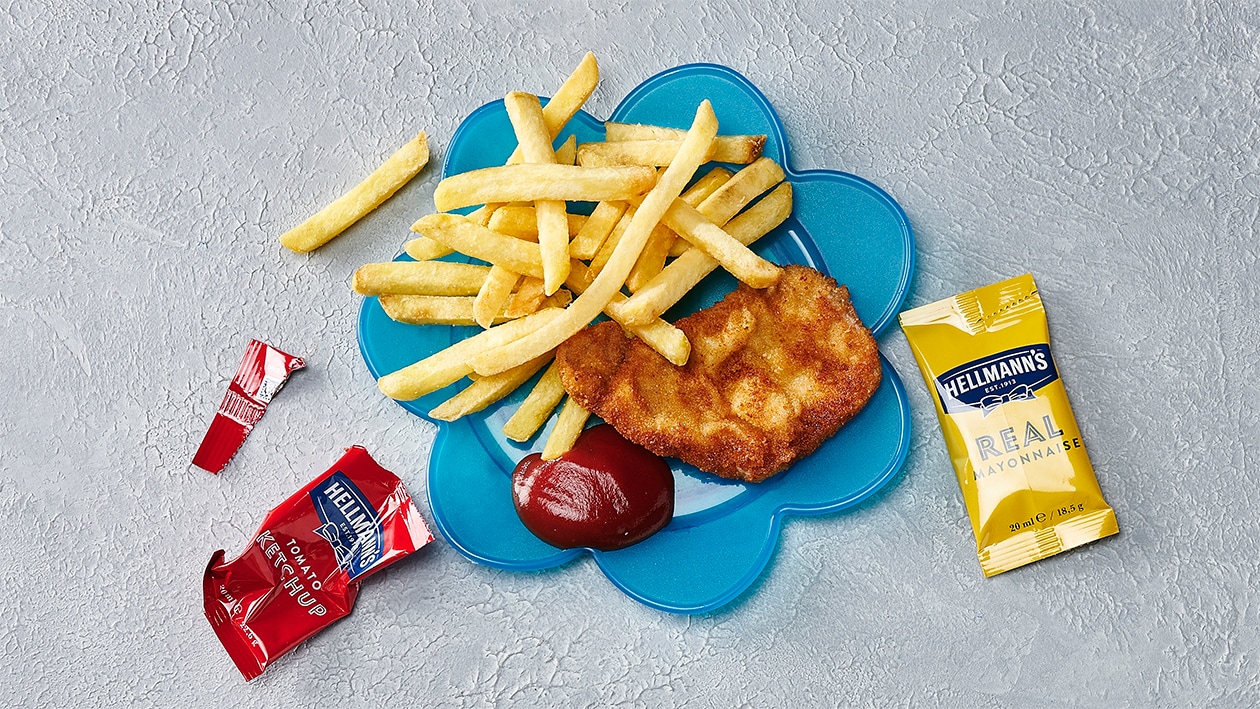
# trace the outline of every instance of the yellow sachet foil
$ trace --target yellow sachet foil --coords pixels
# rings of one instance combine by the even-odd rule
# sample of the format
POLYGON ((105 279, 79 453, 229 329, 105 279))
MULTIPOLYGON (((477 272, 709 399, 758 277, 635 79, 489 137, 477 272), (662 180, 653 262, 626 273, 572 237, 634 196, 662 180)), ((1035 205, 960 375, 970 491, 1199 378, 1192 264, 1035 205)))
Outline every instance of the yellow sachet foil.
POLYGON ((933 398, 977 542, 979 562, 988 577, 1119 532, 1114 512, 1104 500, 1051 353, 1045 310, 1031 275, 1024 275, 901 313, 900 320, 933 398))

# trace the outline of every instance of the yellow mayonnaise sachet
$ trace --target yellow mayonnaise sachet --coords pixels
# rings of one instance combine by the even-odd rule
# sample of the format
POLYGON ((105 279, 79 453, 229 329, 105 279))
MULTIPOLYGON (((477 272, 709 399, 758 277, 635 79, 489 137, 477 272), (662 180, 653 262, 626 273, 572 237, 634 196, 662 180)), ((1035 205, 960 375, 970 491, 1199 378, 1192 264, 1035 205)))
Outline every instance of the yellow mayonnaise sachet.
POLYGON ((1045 311, 1032 275, 1024 275, 901 313, 900 320, 936 406, 937 412, 977 541, 980 565, 988 577, 1119 532, 1114 512, 1104 500, 1051 352, 1045 311))

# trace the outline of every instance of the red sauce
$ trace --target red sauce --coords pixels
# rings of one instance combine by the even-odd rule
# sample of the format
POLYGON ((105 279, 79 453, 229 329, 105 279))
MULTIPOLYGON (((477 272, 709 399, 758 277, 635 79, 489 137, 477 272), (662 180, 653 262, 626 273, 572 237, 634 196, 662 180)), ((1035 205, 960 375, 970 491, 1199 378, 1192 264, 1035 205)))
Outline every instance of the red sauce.
POLYGON ((543 462, 539 454, 531 454, 520 461, 513 473, 513 496, 517 512, 525 526, 543 541, 560 548, 589 547, 604 550, 620 549, 643 540, 668 524, 672 517, 674 505, 674 482, 672 472, 663 459, 624 438, 611 425, 603 424, 585 430, 572 450, 553 460, 543 462))

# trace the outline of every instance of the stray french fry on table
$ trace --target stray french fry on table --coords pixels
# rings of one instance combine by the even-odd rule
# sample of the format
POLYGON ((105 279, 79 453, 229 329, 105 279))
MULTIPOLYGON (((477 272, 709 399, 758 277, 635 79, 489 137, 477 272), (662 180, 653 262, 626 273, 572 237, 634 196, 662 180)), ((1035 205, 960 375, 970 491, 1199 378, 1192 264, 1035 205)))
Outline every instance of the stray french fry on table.
POLYGON ((281 244, 295 252, 309 252, 330 241, 385 201, 419 172, 428 163, 429 151, 426 134, 422 131, 389 158, 363 181, 299 225, 291 229, 280 237, 281 244))

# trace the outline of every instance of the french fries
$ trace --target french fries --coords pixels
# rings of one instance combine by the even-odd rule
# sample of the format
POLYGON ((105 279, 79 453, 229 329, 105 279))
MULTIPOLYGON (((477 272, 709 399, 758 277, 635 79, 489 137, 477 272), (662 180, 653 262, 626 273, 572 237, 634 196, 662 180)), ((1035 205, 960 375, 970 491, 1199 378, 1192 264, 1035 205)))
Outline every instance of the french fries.
MULTIPOLYGON (((385 395, 398 400, 413 400, 449 385, 473 372, 469 359, 482 351, 509 343, 562 316, 565 311, 558 309, 546 309, 525 317, 502 324, 454 344, 416 363, 378 379, 378 387, 385 395)), ((512 368, 504 367, 501 371, 512 368)))
MULTIPOLYGON (((551 140, 555 138, 567 123, 577 112, 593 92, 598 82, 599 76, 598 64, 593 53, 589 52, 583 57, 578 66, 551 98, 542 110, 544 122, 551 140)), ((522 151, 519 146, 508 159, 507 164, 516 164, 523 161, 522 151)))
POLYGON ((701 248, 740 280, 755 288, 765 288, 777 281, 781 273, 781 269, 753 252, 746 246, 706 218, 694 208, 679 200, 674 203, 662 217, 663 222, 694 245, 701 248))
POLYGON ((545 107, 533 93, 509 92, 503 103, 519 145, 504 166, 470 171, 443 179, 432 197, 438 213, 422 217, 411 226, 416 235, 404 248, 418 262, 366 264, 355 273, 354 290, 378 297, 384 313, 401 322, 481 326, 481 332, 377 380, 380 391, 395 399, 412 401, 468 377, 472 382, 429 412, 430 419, 453 421, 501 400, 547 367, 537 383, 502 428, 505 437, 528 442, 559 411, 559 417, 543 446, 543 458, 551 459, 572 448, 591 415, 566 396, 554 357, 556 348, 602 313, 676 365, 687 363, 692 347, 685 334, 660 316, 719 265, 754 287, 764 287, 778 279, 780 269, 747 247, 781 223, 791 212, 791 191, 781 167, 761 155, 767 136, 718 136, 718 121, 708 100, 699 101, 691 127, 685 130, 607 122, 606 142, 577 145, 573 136, 553 150, 557 135, 594 89, 599 69, 589 54, 545 107), (566 213, 569 201, 596 203, 589 217, 566 213), (693 182, 699 168, 709 161, 745 165, 736 172, 714 165, 693 182), (455 252, 489 265, 439 261, 455 252), (476 207, 467 217, 448 212, 476 207))
MULTIPOLYGON (((718 266, 719 262, 700 249, 690 249, 665 267, 655 278, 628 299, 610 306, 610 315, 624 325, 632 325, 650 322, 656 319, 718 266)), ((752 207, 726 224, 726 232, 742 244, 748 245, 775 228, 790 215, 792 207, 791 185, 784 183, 752 207)))
POLYGON ((396 152, 359 184, 296 227, 292 228, 280 237, 280 243, 294 252, 309 252, 330 241, 385 201, 417 174, 428 163, 429 151, 426 135, 423 131, 396 152))
POLYGON ((705 217, 720 226, 727 222, 758 196, 784 180, 785 174, 778 164, 767 158, 762 158, 738 172, 698 203, 690 203, 705 217))
POLYGON ((482 410, 506 396, 523 384, 552 359, 552 352, 534 360, 494 376, 479 379, 429 412, 429 417, 438 420, 453 421, 466 415, 482 410))
POLYGON ((589 323, 605 308, 619 290, 637 260, 644 245, 661 218, 679 196, 704 159, 717 132, 718 123, 709 100, 703 100, 698 108, 693 123, 674 160, 664 171, 641 203, 613 255, 586 291, 579 296, 561 316, 516 341, 476 355, 472 360, 474 372, 486 376, 510 369, 553 349, 589 323))
POLYGON ((401 294, 447 296, 459 296, 475 294, 481 289, 492 269, 486 267, 468 264, 433 261, 411 262, 396 261, 392 262, 366 264, 357 269, 353 278, 353 289, 360 295, 369 296, 387 294, 401 294))
MULTIPOLYGON (((550 139, 554 139, 590 96, 598 82, 599 76, 598 66, 593 53, 588 52, 571 75, 566 80, 543 109, 543 118, 550 139)), ((557 163, 570 165, 575 164, 576 140, 572 135, 557 154, 557 163)), ((523 153, 519 145, 505 163, 511 165, 523 162, 523 153)), ((492 213, 502 203, 488 203, 484 207, 492 213)))

